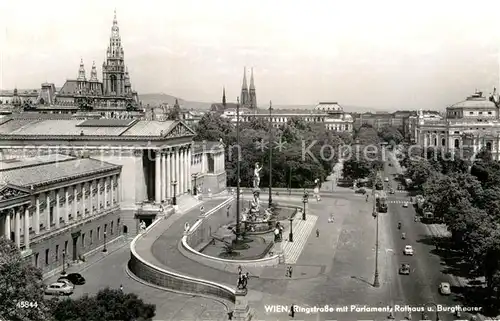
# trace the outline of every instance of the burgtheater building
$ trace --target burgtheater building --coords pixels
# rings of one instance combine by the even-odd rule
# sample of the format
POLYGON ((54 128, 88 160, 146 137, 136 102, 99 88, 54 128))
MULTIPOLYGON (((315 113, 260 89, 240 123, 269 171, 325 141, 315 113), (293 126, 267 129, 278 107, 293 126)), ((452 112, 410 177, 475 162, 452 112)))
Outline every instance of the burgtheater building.
MULTIPOLYGON (((80 160, 95 159, 98 163, 111 164, 116 172, 121 167, 121 179, 112 181, 117 189, 117 197, 121 212, 122 224, 127 225, 127 233, 136 233, 141 214, 151 221, 151 215, 157 215, 170 206, 175 196, 179 206, 195 198, 192 195, 194 185, 202 193, 217 193, 225 190, 226 175, 224 165, 224 146, 220 143, 206 142, 196 143, 192 141, 194 132, 181 121, 156 121, 113 119, 42 119, 24 118, 22 114, 17 117, 7 117, 0 120, 0 158, 7 162, 26 157, 51 154, 61 154, 73 156, 80 160)), ((94 173, 94 168, 87 168, 85 173, 94 173)), ((21 184, 23 191, 32 185, 21 184)), ((19 185, 16 180, 11 180, 10 185, 19 185)), ((75 160, 75 173, 78 169, 79 163, 75 160)), ((53 171, 58 170, 55 162, 53 171)))
POLYGON ((483 148, 490 150, 494 159, 500 160, 500 154, 499 150, 500 142, 500 125, 499 102, 498 96, 495 91, 490 97, 485 97, 482 92, 476 91, 474 94, 468 97, 463 101, 446 108, 445 117, 426 117, 421 110, 417 117, 413 135, 416 139, 416 143, 424 147, 432 147, 441 148, 449 152, 458 151, 462 149, 469 149, 475 155, 483 148))

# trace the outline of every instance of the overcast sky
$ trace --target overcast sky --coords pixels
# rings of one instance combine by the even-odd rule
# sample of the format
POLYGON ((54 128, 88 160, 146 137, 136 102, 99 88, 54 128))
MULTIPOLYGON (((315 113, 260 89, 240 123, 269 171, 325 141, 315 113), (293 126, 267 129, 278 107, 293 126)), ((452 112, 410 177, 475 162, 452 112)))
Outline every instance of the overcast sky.
POLYGON ((398 1, 264 0, 240 1, 236 0, 114 1, 90 0, 83 1, 63 0, 25 1, 2 0, 0 6, 0 88, 38 88, 45 80, 61 87, 66 79, 76 78, 81 57, 84 61, 88 75, 93 61, 97 63, 99 78, 109 39, 114 9, 116 9, 125 55, 133 86, 140 93, 167 93, 187 100, 212 102, 220 100, 223 84, 229 101, 235 101, 240 92, 244 66, 254 67, 258 104, 267 106, 269 99, 275 104, 314 104, 320 101, 337 101, 342 105, 396 109, 441 108, 463 99, 477 88, 489 93, 499 83, 500 1, 398 1))

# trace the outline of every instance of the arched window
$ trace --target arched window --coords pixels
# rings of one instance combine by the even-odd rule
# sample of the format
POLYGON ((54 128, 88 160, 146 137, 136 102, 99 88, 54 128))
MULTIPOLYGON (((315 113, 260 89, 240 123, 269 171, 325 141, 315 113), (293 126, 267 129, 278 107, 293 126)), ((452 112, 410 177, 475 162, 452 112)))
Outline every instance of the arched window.
POLYGON ((487 142, 486 145, 486 149, 489 151, 493 150, 492 149, 492 143, 491 142, 487 142))
POLYGON ((437 146, 437 139, 438 138, 434 137, 433 144, 435 146, 437 146))
POLYGON ((454 142, 454 146, 455 148, 459 148, 460 146, 460 144, 459 139, 455 139, 454 142))
POLYGON ((446 139, 444 138, 442 138, 441 143, 442 146, 446 146, 446 139))

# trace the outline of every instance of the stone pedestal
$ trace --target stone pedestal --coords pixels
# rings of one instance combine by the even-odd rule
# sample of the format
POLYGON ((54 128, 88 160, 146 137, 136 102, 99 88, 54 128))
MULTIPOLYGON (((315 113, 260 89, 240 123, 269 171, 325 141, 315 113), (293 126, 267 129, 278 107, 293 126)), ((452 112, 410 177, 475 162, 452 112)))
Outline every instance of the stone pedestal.
POLYGON ((237 289, 236 292, 235 296, 236 298, 235 305, 233 313, 233 317, 232 320, 237 321, 250 321, 254 314, 254 310, 249 307, 248 302, 246 298, 247 290, 241 290, 237 289))

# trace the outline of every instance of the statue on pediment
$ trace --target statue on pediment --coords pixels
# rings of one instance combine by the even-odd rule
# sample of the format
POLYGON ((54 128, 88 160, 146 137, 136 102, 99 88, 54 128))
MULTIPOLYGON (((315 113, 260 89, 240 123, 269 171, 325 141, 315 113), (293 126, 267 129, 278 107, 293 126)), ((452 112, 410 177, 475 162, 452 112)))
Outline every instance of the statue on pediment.
POLYGON ((2 201, 10 199, 16 197, 22 196, 24 193, 21 191, 9 188, 5 188, 4 190, 0 191, 0 201, 2 201))

